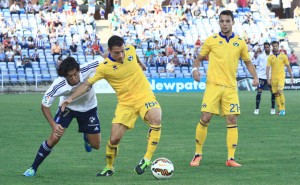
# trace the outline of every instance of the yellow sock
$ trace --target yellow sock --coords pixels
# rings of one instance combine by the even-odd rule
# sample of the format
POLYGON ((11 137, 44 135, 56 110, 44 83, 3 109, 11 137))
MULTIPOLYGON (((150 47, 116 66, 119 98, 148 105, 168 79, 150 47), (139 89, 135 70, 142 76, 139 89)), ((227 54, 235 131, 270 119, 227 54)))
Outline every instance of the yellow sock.
POLYGON ((197 125, 196 130, 196 149, 195 153, 198 154, 202 155, 202 150, 204 143, 206 139, 208 126, 208 123, 205 124, 201 119, 197 125))
POLYGON ((279 95, 281 106, 282 109, 280 110, 285 110, 285 97, 283 93, 282 93, 279 95))
POLYGON ((160 140, 161 132, 161 125, 154 125, 150 124, 150 127, 148 135, 148 142, 147 149, 146 153, 144 157, 146 159, 151 160, 152 156, 155 151, 160 140))
POLYGON ((234 156, 236 148, 238 141, 238 132, 237 125, 235 124, 230 124, 228 125, 227 126, 227 141, 228 155, 228 159, 233 158, 234 160, 234 156))
POLYGON ((118 145, 112 145, 109 140, 106 147, 106 157, 107 167, 112 168, 113 168, 113 166, 117 153, 118 149, 118 145))
POLYGON ((282 110, 281 102, 280 99, 279 95, 276 94, 275 97, 276 103, 279 111, 282 110))

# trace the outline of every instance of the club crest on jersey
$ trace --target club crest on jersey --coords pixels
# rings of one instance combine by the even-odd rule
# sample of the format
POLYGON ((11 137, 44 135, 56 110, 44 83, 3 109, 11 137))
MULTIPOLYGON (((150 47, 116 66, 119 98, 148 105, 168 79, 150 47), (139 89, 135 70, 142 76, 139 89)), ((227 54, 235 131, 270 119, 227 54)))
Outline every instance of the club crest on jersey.
POLYGON ((117 66, 113 66, 113 70, 119 69, 117 67, 117 66))
POLYGON ((95 123, 93 122, 97 119, 93 116, 89 118, 90 123, 95 123))
POLYGON ((216 34, 214 37, 213 35, 213 38, 217 38, 216 34))
POLYGON ((233 46, 238 47, 239 45, 239 43, 235 42, 234 41, 233 46))
POLYGON ((208 107, 207 106, 207 104, 205 103, 201 106, 204 108, 208 107))
POLYGON ((134 60, 133 59, 133 56, 128 56, 127 60, 130 61, 134 60))

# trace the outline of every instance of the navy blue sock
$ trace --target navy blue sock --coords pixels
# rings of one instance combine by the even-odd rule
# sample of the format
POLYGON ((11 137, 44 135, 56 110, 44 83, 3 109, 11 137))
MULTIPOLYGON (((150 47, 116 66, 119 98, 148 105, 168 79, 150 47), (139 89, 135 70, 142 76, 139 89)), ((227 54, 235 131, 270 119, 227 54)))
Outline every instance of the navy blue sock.
POLYGON ((271 108, 274 109, 275 107, 275 95, 276 94, 272 93, 271 100, 271 108))
POLYGON ((259 109, 259 105, 261 100, 261 92, 258 92, 256 96, 256 109, 259 109))
POLYGON ((47 141, 44 141, 41 145, 38 151, 34 161, 31 167, 36 171, 39 166, 43 161, 50 153, 52 149, 52 147, 50 147, 47 143, 47 141))

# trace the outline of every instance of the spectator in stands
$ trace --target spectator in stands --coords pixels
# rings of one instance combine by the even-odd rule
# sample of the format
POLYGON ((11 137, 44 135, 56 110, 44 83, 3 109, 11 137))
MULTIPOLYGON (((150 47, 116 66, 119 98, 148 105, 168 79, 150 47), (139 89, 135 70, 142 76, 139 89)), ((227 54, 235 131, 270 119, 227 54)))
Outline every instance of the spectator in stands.
POLYGON ((163 53, 159 53, 159 54, 156 58, 156 67, 166 67, 166 57, 167 59, 166 54, 165 52, 161 52, 163 53))
POLYGON ((193 64, 194 60, 193 54, 191 53, 189 53, 188 56, 188 62, 191 66, 193 64))
POLYGON ((291 68, 293 66, 299 66, 298 63, 298 58, 295 54, 294 51, 291 51, 291 53, 289 57, 288 57, 290 64, 291 68))
POLYGON ((35 44, 36 48, 41 49, 45 49, 45 42, 43 38, 42 39, 42 35, 38 35, 35 41, 35 44))
POLYGON ((169 2, 169 6, 175 9, 176 8, 181 4, 181 1, 179 0, 170 0, 169 2))
POLYGON ((10 7, 10 14, 13 15, 11 14, 16 14, 20 15, 20 8, 18 4, 16 3, 18 2, 14 2, 10 7))
POLYGON ((159 44, 160 44, 160 48, 165 48, 166 46, 166 39, 164 39, 162 35, 160 35, 159 44))
POLYGON ((272 0, 267 0, 266 5, 271 12, 272 10, 272 0))
POLYGON ((65 37, 65 31, 66 27, 65 29, 62 25, 58 25, 57 29, 56 30, 56 35, 59 37, 65 37))
POLYGON ((198 51, 201 47, 201 42, 200 37, 199 35, 194 45, 194 48, 197 48, 198 51))
POLYGON ((55 44, 56 41, 57 43, 57 37, 55 31, 55 29, 52 29, 49 35, 49 41, 51 45, 51 46, 55 44))
POLYGON ((77 8, 77 4, 78 5, 76 1, 77 0, 70 0, 71 8, 72 12, 76 12, 77 8))
POLYGON ((96 0, 88 0, 88 10, 87 14, 95 14, 95 8, 96 0))
POLYGON ((175 66, 176 67, 180 67, 181 65, 180 58, 179 60, 178 53, 176 52, 174 52, 174 54, 171 60, 169 61, 173 61, 173 62, 175 66))
POLYGON ((29 36, 27 40, 28 48, 29 49, 34 49, 36 47, 35 44, 35 43, 32 36, 29 36))
POLYGON ((85 56, 89 55, 93 55, 92 49, 90 45, 87 45, 86 49, 84 50, 84 54, 85 56))
POLYGON ((61 55, 62 53, 61 52, 61 48, 58 42, 55 42, 51 48, 51 52, 53 56, 53 60, 54 60, 54 56, 57 55, 61 55))
POLYGON ((192 63, 190 63, 190 61, 188 57, 187 58, 187 54, 183 54, 183 58, 182 56, 180 63, 181 63, 181 66, 185 66, 190 67, 192 63))
POLYGON ((30 60, 34 62, 40 62, 40 61, 39 53, 36 47, 34 50, 34 51, 30 57, 30 60))
POLYGON ((28 42, 25 36, 23 36, 21 42, 20 40, 20 45, 22 49, 28 49, 28 42))
POLYGON ((291 2, 294 0, 282 0, 282 5, 285 17, 286 18, 291 18, 291 11, 290 13, 291 9, 291 2))
POLYGON ((101 52, 100 47, 97 42, 93 42, 92 47, 92 55, 99 55, 103 56, 104 53, 101 52))
POLYGON ((5 55, 4 48, 3 44, 0 42, 0 62, 4 62, 6 57, 5 55))
POLYGON ((23 68, 22 62, 21 58, 17 58, 19 59, 15 60, 15 64, 16 68, 23 68))
POLYGON ((300 17, 300 10, 299 5, 297 5, 294 10, 294 18, 296 19, 300 17))
POLYGON ((133 46, 136 48, 141 48, 141 44, 142 42, 138 35, 139 34, 136 34, 136 38, 134 40, 133 46))
POLYGON ((3 10, 4 9, 8 9, 9 7, 9 1, 7 0, 2 0, 1 3, 1 9, 3 10))
POLYGON ((112 12, 111 21, 110 19, 111 23, 111 28, 113 31, 117 31, 119 28, 120 22, 119 17, 114 13, 116 12, 112 12))
POLYGON ((39 14, 40 10, 41 10, 41 6, 39 2, 38 1, 31 7, 33 7, 34 13, 35 14, 39 14))
POLYGON ((24 54, 22 58, 22 65, 24 69, 27 68, 32 68, 32 64, 29 58, 24 54))
POLYGON ((75 42, 72 42, 72 45, 69 46, 70 52, 72 55, 78 55, 77 50, 77 46, 75 42))
POLYGON ((287 51, 285 50, 284 45, 281 45, 281 50, 280 48, 279 53, 283 53, 283 54, 287 55, 287 51))
POLYGON ((11 48, 8 48, 5 54, 6 54, 6 61, 9 62, 14 62, 14 53, 11 48))
POLYGON ((149 67, 155 67, 156 66, 156 62, 154 56, 155 55, 150 55, 150 56, 146 61, 146 66, 149 67))
POLYGON ((179 54, 184 54, 185 53, 184 49, 184 45, 182 40, 179 40, 178 43, 175 44, 175 52, 177 52, 179 54))
POLYGON ((148 58, 152 55, 154 54, 152 49, 151 49, 149 46, 144 54, 144 57, 147 62, 148 60, 148 58))
POLYGON ((34 13, 34 9, 32 4, 30 3, 32 2, 28 2, 26 6, 25 5, 25 10, 26 14, 33 14, 34 13))
POLYGON ((10 41, 10 37, 6 36, 5 35, 3 42, 2 41, 4 48, 4 50, 7 51, 8 49, 12 49, 12 45, 10 41))
POLYGON ((169 55, 173 55, 175 51, 174 50, 172 42, 171 44, 167 45, 166 49, 165 47, 165 52, 169 55))
POLYGON ((237 2, 238 6, 244 8, 248 6, 248 0, 238 0, 237 2))
POLYGON ((87 17, 86 15, 85 23, 86 25, 90 25, 94 28, 92 29, 95 29, 95 23, 94 14, 90 13, 90 15, 89 13, 87 17))
POLYGON ((153 50, 153 55, 156 57, 159 53, 160 51, 161 53, 161 50, 159 46, 155 46, 153 50))
POLYGON ((17 41, 16 44, 13 45, 13 49, 14 55, 17 55, 22 56, 22 52, 21 47, 17 41))
POLYGON ((167 62, 166 69, 167 73, 174 73, 175 71, 175 66, 172 60, 168 63, 167 62))
POLYGON ((252 5, 251 3, 250 6, 250 10, 253 14, 253 12, 258 12, 260 8, 260 7, 257 1, 253 1, 252 5))

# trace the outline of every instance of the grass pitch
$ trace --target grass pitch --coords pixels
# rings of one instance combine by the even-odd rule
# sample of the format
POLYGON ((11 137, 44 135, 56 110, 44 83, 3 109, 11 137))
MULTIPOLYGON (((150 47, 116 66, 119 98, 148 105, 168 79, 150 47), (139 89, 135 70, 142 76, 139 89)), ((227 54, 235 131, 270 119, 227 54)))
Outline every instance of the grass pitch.
MULTIPOLYGON (((263 92, 260 110, 260 115, 253 115, 256 92, 239 92, 242 114, 238 117, 239 137, 239 142, 235 159, 244 166, 240 168, 229 168, 224 165, 227 156, 226 141, 226 126, 224 118, 216 116, 212 119, 204 149, 203 161, 200 167, 189 168, 189 163, 194 153, 195 141, 195 128, 200 116, 200 107, 203 93, 160 93, 156 95, 162 107, 163 113, 163 123, 161 141, 153 158, 164 157, 168 158, 174 163, 175 171, 171 179, 163 181, 156 180, 152 175, 149 169, 142 175, 138 175, 132 170, 143 156, 146 149, 148 127, 139 119, 136 123, 135 128, 127 132, 120 145, 119 152, 115 165, 116 171, 112 177, 96 177, 96 173, 105 166, 105 148, 110 132, 112 119, 117 100, 114 94, 98 94, 99 115, 101 120, 102 138, 100 151, 93 150, 90 154, 84 151, 82 135, 77 132, 77 124, 74 120, 60 142, 40 167, 35 177, 27 178, 22 176, 23 172, 31 165, 41 143, 49 136, 51 129, 45 120, 40 109, 42 94, 26 94, 0 95, 0 121, 1 127, 0 132, 1 136, 0 159, 0 185, 53 184, 78 184, 82 185, 103 184, 129 185, 164 184, 188 185, 195 184, 283 184, 299 184, 300 161, 299 156, 300 152, 299 101, 299 91, 285 91, 287 108, 285 117, 270 114, 270 94, 267 90, 263 92)), ((52 106, 53 115, 56 110, 56 106, 52 106)))

